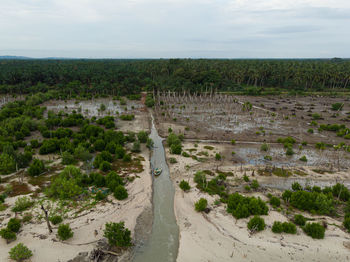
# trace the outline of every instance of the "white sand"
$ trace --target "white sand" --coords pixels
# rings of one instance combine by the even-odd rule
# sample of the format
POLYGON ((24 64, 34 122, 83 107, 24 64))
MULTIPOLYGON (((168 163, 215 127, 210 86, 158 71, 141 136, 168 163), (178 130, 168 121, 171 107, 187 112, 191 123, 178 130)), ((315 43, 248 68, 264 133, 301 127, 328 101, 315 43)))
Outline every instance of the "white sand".
MULTIPOLYGON (((233 216, 226 212, 226 205, 214 206, 214 200, 220 197, 212 196, 200 192, 195 186, 193 179, 194 170, 213 169, 217 168, 213 162, 198 165, 197 161, 179 156, 170 155, 167 149, 167 157, 174 157, 178 160, 178 164, 169 164, 172 177, 176 189, 175 200, 175 212, 180 231, 180 242, 177 262, 209 261, 213 262, 220 261, 313 261, 350 261, 350 250, 345 248, 343 243, 350 241, 350 235, 344 232, 335 226, 328 226, 324 240, 315 240, 303 233, 299 227, 296 235, 282 234, 272 234, 271 227, 274 221, 288 221, 284 215, 270 208, 269 215, 264 217, 267 227, 264 231, 251 235, 247 228, 247 219, 236 220, 233 216), (206 198, 212 211, 208 214, 199 213, 194 210, 194 203, 201 197, 206 198), (184 194, 177 184, 183 179, 190 182, 191 188, 190 192, 184 194), (195 166, 187 171, 186 165, 195 166)), ((229 166, 219 167, 225 171, 234 170, 237 175, 237 169, 229 166)), ((341 224, 330 218, 326 218, 329 223, 341 224)), ((185 148, 193 148, 193 144, 186 143, 185 148)), ((202 151, 203 144, 199 144, 198 152, 202 151)), ((215 151, 220 149, 220 145, 215 145, 215 151)))
MULTIPOLYGON (((122 201, 115 200, 113 196, 108 196, 113 203, 99 204, 90 210, 84 211, 76 218, 66 219, 62 223, 69 223, 74 232, 74 237, 62 243, 58 241, 56 236, 57 228, 55 226, 52 234, 48 234, 46 223, 43 218, 39 224, 27 224, 22 227, 20 232, 17 236, 17 240, 9 244, 4 240, 0 238, 0 261, 11 261, 8 257, 8 253, 11 248, 20 242, 24 244, 33 251, 33 256, 30 261, 37 262, 60 261, 66 261, 75 257, 79 252, 90 251, 93 249, 97 241, 103 237, 104 226, 106 222, 116 222, 125 221, 125 226, 129 228, 133 235, 137 218, 146 207, 151 208, 152 186, 152 181, 149 168, 149 151, 145 150, 142 155, 145 159, 143 163, 144 171, 136 175, 140 177, 127 185, 129 196, 126 200, 122 201), (48 238, 44 239, 40 239, 41 235, 48 238), (95 237, 95 230, 99 233, 95 237)), ((13 214, 8 207, 8 210, 1 212, 0 216, 7 217, 1 222, 1 227, 6 225, 9 218, 7 214, 13 214)), ((14 198, 5 200, 14 202, 14 198)))

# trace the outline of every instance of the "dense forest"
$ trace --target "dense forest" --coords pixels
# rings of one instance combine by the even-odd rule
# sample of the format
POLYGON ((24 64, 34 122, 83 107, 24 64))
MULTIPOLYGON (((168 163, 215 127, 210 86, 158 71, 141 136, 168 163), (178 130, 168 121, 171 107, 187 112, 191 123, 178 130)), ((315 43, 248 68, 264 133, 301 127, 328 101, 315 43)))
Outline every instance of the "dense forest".
POLYGON ((79 93, 123 95, 127 94, 138 93, 143 90, 149 91, 154 90, 166 90, 200 92, 211 90, 235 92, 244 91, 250 94, 258 95, 263 91, 269 90, 302 91, 324 91, 345 90, 350 87, 350 60, 336 59, 324 60, 211 60, 201 59, 197 60, 187 59, 131 60, 0 60, 0 93, 26 93, 45 92, 51 89, 70 95, 79 93))

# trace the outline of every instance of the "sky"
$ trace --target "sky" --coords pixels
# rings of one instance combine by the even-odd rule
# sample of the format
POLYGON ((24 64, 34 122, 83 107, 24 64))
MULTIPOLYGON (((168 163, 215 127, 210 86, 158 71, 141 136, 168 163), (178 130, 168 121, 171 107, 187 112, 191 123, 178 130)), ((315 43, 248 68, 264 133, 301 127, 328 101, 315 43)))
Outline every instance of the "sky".
POLYGON ((117 58, 292 58, 315 58, 350 57, 350 0, 344 0, 0 0, 0 55, 13 55, 35 57, 117 58))

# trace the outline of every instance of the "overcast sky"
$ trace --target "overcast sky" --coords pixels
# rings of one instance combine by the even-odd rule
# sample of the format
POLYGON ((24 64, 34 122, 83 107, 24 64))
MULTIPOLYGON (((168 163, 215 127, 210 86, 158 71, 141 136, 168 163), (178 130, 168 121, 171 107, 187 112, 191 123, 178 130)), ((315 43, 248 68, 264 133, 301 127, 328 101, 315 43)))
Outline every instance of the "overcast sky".
POLYGON ((259 58, 350 57, 350 0, 0 0, 0 55, 19 55, 35 57, 76 57, 99 58, 150 58, 185 57, 200 58, 259 58))

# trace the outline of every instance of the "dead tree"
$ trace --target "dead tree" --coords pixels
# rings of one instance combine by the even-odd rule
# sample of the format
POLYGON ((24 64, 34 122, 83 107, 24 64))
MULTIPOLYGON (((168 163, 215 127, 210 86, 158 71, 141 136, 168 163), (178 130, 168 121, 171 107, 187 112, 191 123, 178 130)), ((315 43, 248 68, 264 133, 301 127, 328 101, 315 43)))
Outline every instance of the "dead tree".
POLYGON ((45 220, 46 220, 49 232, 50 233, 52 233, 52 227, 51 227, 48 215, 48 211, 46 210, 42 204, 41 203, 41 208, 44 212, 45 216, 45 220))

